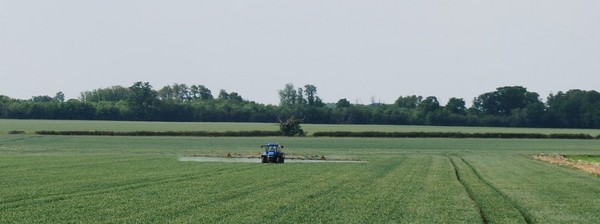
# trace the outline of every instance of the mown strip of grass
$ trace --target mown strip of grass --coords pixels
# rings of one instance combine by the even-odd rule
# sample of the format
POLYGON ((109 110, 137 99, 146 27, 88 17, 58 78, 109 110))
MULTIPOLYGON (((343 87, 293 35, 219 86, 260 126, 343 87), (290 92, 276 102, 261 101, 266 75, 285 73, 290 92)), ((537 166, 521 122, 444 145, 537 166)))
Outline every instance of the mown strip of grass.
MULTIPOLYGON (((590 134, 553 134, 531 133, 474 133, 452 132, 341 132, 316 132, 311 136, 318 137, 351 137, 374 138, 486 138, 509 139, 595 139, 590 134)), ((254 131, 230 131, 222 132, 200 131, 36 131, 35 134, 42 135, 74 135, 97 136, 185 136, 208 137, 268 137, 283 136, 280 131, 264 131, 256 130, 254 131)), ((23 132, 12 131, 13 134, 23 134, 23 132)), ((600 139, 599 135, 596 139, 600 139)))
MULTIPOLYGON (((95 121, 73 120, 20 120, 0 119, 0 135, 5 134, 12 130, 18 130, 30 133, 40 130, 71 131, 87 131, 91 130, 106 131, 124 131, 128 132, 135 131, 207 131, 214 132, 237 131, 251 131, 255 130, 268 131, 279 131, 277 123, 256 123, 214 122, 159 122, 129 121, 95 121)), ((373 131, 378 132, 452 132, 475 133, 528 133, 559 134, 563 133, 574 134, 584 133, 592 136, 596 136, 600 135, 600 129, 561 129, 539 128, 517 128, 495 127, 471 127, 449 126, 425 126, 403 125, 340 125, 318 124, 302 124, 302 128, 310 134, 318 132, 332 132, 336 131, 359 132, 373 131)))
POLYGON ((312 135, 316 137, 371 137, 394 138, 502 138, 537 139, 591 139, 595 138, 588 134, 553 134, 531 133, 474 133, 452 132, 341 132, 317 132, 312 135))
POLYGON ((257 131, 231 131, 221 132, 199 131, 129 131, 131 132, 123 131, 124 132, 118 131, 36 131, 35 133, 39 135, 74 135, 97 136, 185 136, 208 137, 259 137, 282 136, 282 133, 279 131, 257 131))

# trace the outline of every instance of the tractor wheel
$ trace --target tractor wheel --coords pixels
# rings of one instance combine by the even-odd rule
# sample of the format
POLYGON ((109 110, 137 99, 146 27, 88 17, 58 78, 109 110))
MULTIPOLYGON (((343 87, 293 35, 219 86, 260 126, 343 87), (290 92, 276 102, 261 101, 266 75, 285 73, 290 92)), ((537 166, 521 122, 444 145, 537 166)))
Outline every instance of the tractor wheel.
POLYGON ((261 162, 263 163, 267 163, 267 157, 261 157, 261 162))
POLYGON ((284 163, 285 158, 283 157, 281 157, 280 162, 280 163, 284 163))

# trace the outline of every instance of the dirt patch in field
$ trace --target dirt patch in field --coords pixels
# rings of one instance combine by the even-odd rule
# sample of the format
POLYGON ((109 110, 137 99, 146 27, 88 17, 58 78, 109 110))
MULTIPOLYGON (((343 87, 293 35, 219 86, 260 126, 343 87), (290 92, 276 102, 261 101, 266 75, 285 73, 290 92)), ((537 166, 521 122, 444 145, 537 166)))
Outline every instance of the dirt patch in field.
MULTIPOLYGON (((222 155, 208 154, 186 155, 179 157, 179 161, 206 162, 217 162, 252 163, 261 163, 260 154, 252 155, 246 155, 235 153, 227 153, 229 154, 222 155)), ((286 155, 285 159, 285 163, 367 163, 368 161, 361 160, 339 156, 310 155, 297 155, 294 154, 290 155, 286 155)))
POLYGON ((600 164, 598 163, 589 162, 577 160, 573 160, 563 157, 565 156, 559 155, 534 155, 533 157, 534 159, 544 161, 549 163, 556 164, 562 166, 566 166, 582 170, 591 173, 595 174, 600 175, 600 164))

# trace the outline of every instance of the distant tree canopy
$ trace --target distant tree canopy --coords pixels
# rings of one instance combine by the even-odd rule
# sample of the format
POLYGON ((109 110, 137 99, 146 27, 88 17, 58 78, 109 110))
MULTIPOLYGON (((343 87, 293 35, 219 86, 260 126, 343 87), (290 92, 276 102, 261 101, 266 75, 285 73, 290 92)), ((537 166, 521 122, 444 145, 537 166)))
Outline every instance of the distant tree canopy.
POLYGON ((467 107, 465 100, 460 98, 450 98, 446 104, 442 105, 435 96, 401 96, 392 104, 373 103, 368 105, 354 104, 344 98, 332 103, 324 103, 318 95, 317 87, 309 83, 299 88, 290 83, 278 90, 280 105, 266 105, 247 100, 237 93, 220 90, 215 98, 212 91, 203 85, 174 84, 165 86, 157 90, 147 82, 136 82, 130 87, 115 86, 82 92, 79 98, 65 100, 63 92, 58 92, 52 97, 47 95, 35 96, 27 100, 14 99, 7 96, 0 96, 0 118, 9 119, 74 119, 97 120, 127 120, 229 122, 277 122, 280 117, 302 118, 303 123, 351 124, 444 125, 479 126, 586 128, 600 128, 600 93, 595 91, 571 90, 550 95, 544 103, 538 93, 532 92, 521 86, 505 86, 475 97, 471 106, 467 107))
POLYGON ((477 97, 474 101, 473 107, 477 110, 492 115, 508 115, 515 109, 520 109, 528 107, 530 105, 541 103, 538 93, 528 92, 526 88, 519 86, 512 86, 510 87, 501 87, 496 90, 497 91, 485 93, 477 97))

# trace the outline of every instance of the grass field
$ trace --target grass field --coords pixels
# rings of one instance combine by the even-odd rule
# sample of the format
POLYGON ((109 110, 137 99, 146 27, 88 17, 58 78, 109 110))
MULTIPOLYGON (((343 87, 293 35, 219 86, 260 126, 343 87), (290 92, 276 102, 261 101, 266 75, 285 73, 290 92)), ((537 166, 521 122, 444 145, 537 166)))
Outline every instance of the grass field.
MULTIPOLYGON (((134 137, 63 136, 9 135, 2 133, 0 140, 0 223, 130 222, 147 223, 177 222, 230 223, 287 222, 292 223, 566 223, 593 223, 600 219, 600 176, 531 159, 530 154, 600 155, 599 140, 458 139, 296 138, 278 138, 134 137), (368 163, 296 163, 274 164, 202 162, 183 162, 178 159, 185 155, 202 154, 224 155, 228 153, 253 154, 260 152, 259 146, 269 140, 284 144, 286 152, 310 155, 341 156, 368 161, 368 163)), ((104 122, 24 121, 0 120, 0 131, 15 130, 35 131, 39 128, 49 130, 79 128, 114 130, 190 130, 197 127, 239 130, 254 129, 259 126, 271 127, 271 124, 227 124, 104 122)), ((357 127, 337 126, 346 130, 357 127)))
POLYGON ((600 163, 600 155, 593 156, 585 155, 567 155, 567 159, 568 158, 572 160, 577 160, 589 162, 596 163, 600 163))
MULTIPOLYGON (((24 131, 28 133, 45 130, 58 131, 213 131, 217 132, 232 131, 252 131, 256 130, 267 131, 277 131, 279 127, 274 123, 249 123, 197 122, 138 122, 116 121, 68 121, 46 120, 10 120, 0 119, 0 134, 6 134, 11 131, 24 131)), ((312 124, 302 124, 302 127, 309 135, 316 132, 343 131, 356 132, 372 131, 379 132, 452 132, 475 133, 531 133, 554 134, 588 134, 594 137, 600 135, 600 129, 558 129, 536 128, 509 128, 487 127, 462 127, 428 126, 392 125, 334 125, 312 124)))

